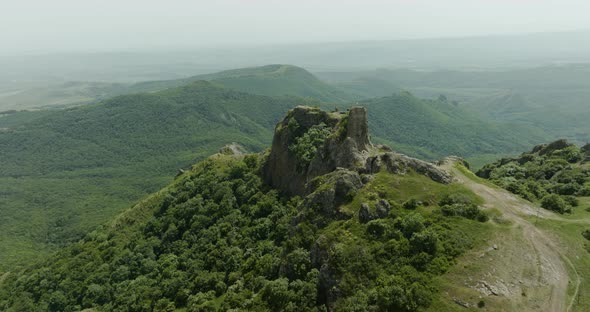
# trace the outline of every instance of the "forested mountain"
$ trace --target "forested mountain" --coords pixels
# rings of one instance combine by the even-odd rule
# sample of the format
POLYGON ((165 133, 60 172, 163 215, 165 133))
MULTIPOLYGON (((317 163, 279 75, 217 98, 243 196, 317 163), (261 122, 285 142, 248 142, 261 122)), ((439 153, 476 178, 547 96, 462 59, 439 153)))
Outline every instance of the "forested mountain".
MULTIPOLYGON (((10 311, 76 311, 87 309, 106 311, 213 311, 234 309, 256 311, 356 311, 368 309, 376 311, 415 311, 428 307, 441 296, 436 278, 447 271, 461 254, 479 244, 493 226, 488 220, 488 214, 477 207, 482 200, 462 185, 454 183, 448 172, 432 164, 391 152, 385 146, 373 146, 369 140, 366 111, 359 107, 345 113, 320 111, 316 108, 300 106, 290 112, 277 127, 270 152, 246 155, 214 155, 194 166, 168 186, 144 200, 77 242, 33 266, 4 275, 0 284, 0 309, 10 311)), ((190 93, 193 86, 182 89, 190 93)))
POLYGON ((341 104, 360 97, 356 94, 330 85, 318 79, 314 75, 302 68, 290 65, 285 65, 277 64, 257 67, 229 70, 211 74, 201 75, 179 80, 157 81, 140 83, 130 86, 128 91, 139 92, 150 91, 183 85, 192 81, 203 80, 212 81, 229 88, 249 93, 273 96, 282 95, 289 95, 314 98, 323 102, 341 104))
POLYGON ((385 140, 400 150, 429 159, 441 158, 447 155, 457 155, 467 158, 472 158, 479 164, 479 159, 505 154, 516 153, 543 140, 546 136, 533 127, 514 123, 495 123, 486 121, 443 96, 435 100, 420 99, 407 92, 402 92, 390 96, 360 101, 357 103, 370 108, 370 122, 376 138, 385 140))
POLYGON ((4 94, 0 88, 0 111, 10 109, 49 108, 86 104, 110 98, 114 96, 147 92, 155 92, 178 87, 194 82, 204 80, 213 82, 235 90, 256 94, 274 96, 281 96, 288 95, 309 98, 313 98, 329 103, 345 103, 363 97, 366 93, 356 94, 352 88, 349 92, 321 81, 309 72, 302 68, 290 65, 277 64, 258 67, 236 69, 179 79, 133 83, 116 83, 77 81, 73 82, 52 83, 41 87, 35 85, 18 88, 14 91, 8 89, 4 94))
POLYGON ((436 98, 442 94, 459 106, 471 111, 481 118, 492 121, 516 123, 547 134, 553 139, 565 137, 579 143, 590 141, 590 127, 587 121, 590 117, 590 112, 587 108, 590 100, 590 81, 588 77, 590 73, 590 64, 560 64, 548 66, 528 68, 512 68, 492 70, 438 70, 432 71, 401 69, 384 69, 350 72, 315 73, 322 79, 334 85, 359 90, 369 90, 373 96, 382 96, 383 92, 374 86, 389 85, 408 90, 419 97, 436 98))
POLYGON ((15 113, 2 117, 0 136, 0 180, 2 216, 0 220, 0 260, 2 269, 53 249, 53 246, 76 240, 89 229, 109 219, 125 207, 166 184, 178 170, 216 151, 226 143, 237 142, 254 151, 259 150, 270 142, 273 124, 291 107, 305 102, 301 99, 284 97, 276 98, 247 94, 222 88, 207 82, 198 82, 186 86, 156 93, 121 96, 98 104, 63 110, 15 113))
MULTIPOLYGON (((129 204, 163 185, 181 168, 212 153, 225 144, 236 141, 252 151, 259 150, 269 143, 273 125, 288 108, 307 102, 333 107, 310 99, 287 97, 269 97, 242 93, 216 84, 221 82, 246 90, 270 94, 294 93, 304 96, 321 96, 326 100, 336 93, 304 70, 295 67, 274 66, 230 71, 210 76, 216 83, 200 81, 162 91, 119 96, 101 103, 61 110, 22 112, 8 112, 0 116, 0 157, 4 160, 0 170, 0 182, 3 192, 0 203, 5 208, 0 227, 2 265, 6 268, 39 252, 54 250, 54 246, 75 240, 88 229, 108 219, 129 204), (292 86, 290 91, 280 86, 292 86)), ((512 125, 487 123, 443 98, 436 100, 421 100, 405 92, 388 97, 358 102, 370 108, 369 122, 374 130, 376 141, 390 144, 398 151, 432 160, 452 153, 479 161, 501 154, 515 153, 545 139, 525 128, 512 125)), ((179 82, 175 81, 168 85, 142 85, 144 91, 168 87, 179 82)))

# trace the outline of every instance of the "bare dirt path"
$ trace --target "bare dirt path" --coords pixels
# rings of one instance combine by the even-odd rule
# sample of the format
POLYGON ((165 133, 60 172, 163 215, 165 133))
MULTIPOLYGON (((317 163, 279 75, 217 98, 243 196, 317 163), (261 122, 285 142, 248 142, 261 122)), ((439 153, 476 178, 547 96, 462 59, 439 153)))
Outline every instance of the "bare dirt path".
POLYGON ((576 295, 578 290, 580 279, 572 263, 563 253, 555 237, 541 230, 525 218, 529 216, 566 222, 588 222, 584 220, 570 220, 562 218, 546 210, 541 209, 504 190, 479 183, 468 177, 455 167, 455 162, 448 162, 442 166, 452 172, 458 181, 484 199, 486 208, 496 208, 502 212, 502 217, 513 222, 513 232, 520 238, 514 239, 498 238, 498 244, 502 244, 490 259, 494 274, 487 273, 487 278, 493 281, 479 282, 496 296, 501 296, 508 300, 512 311, 570 311, 574 302, 575 294, 571 302, 567 303, 567 290, 570 279, 567 268, 571 267, 576 295), (500 289, 494 293, 494 289, 500 289))

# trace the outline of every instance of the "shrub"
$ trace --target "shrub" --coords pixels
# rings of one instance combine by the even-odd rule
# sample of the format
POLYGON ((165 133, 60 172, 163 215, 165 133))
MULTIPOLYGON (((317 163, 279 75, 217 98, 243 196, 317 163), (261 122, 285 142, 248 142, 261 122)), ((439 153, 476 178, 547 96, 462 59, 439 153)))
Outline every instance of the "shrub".
POLYGON ((564 196, 563 198, 565 202, 569 205, 573 207, 575 207, 579 206, 579 200, 574 196, 564 196))
POLYGON ((484 308, 485 306, 485 301, 481 300, 480 300, 477 305, 479 309, 480 308, 484 308))
POLYGON ((295 142, 289 146, 289 150, 294 153, 298 161, 299 169, 305 169, 309 164, 315 155, 318 148, 322 146, 327 138, 331 133, 331 129, 323 123, 312 126, 305 134, 300 137, 296 138, 295 142))
POLYGON ((422 205, 422 203, 416 199, 412 198, 403 203, 403 208, 410 210, 414 210, 418 207, 422 205))
POLYGON ((441 211, 443 215, 448 216, 460 216, 468 219, 475 220, 482 222, 485 222, 489 220, 489 218, 485 212, 481 211, 477 205, 471 203, 469 204, 460 204, 446 205, 441 207, 441 211))
POLYGON ((564 213, 568 212, 569 208, 566 202, 561 196, 555 194, 551 194, 546 196, 541 200, 541 205, 543 208, 551 210, 560 213, 564 213))
POLYGON ((467 196, 463 194, 458 193, 454 193, 452 194, 448 194, 443 197, 439 202, 439 206, 451 205, 456 204, 469 204, 473 201, 467 196))
POLYGON ((580 196, 590 196, 590 184, 587 183, 579 190, 577 195, 580 196))

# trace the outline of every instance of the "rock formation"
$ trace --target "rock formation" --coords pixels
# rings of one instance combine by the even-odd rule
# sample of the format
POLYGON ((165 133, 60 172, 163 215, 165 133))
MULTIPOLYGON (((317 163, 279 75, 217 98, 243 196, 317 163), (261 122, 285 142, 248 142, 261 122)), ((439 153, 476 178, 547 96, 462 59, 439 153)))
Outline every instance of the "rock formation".
MULTIPOLYGON (((357 191, 370 180, 372 175, 384 170, 394 174, 405 174, 411 170, 429 177, 433 180, 442 183, 452 183, 452 177, 448 172, 431 163, 426 162, 397 153, 385 146, 373 146, 369 139, 367 111, 364 107, 353 107, 346 112, 326 112, 316 108, 299 106, 289 112, 276 127, 271 150, 262 167, 262 175, 266 183, 286 194, 305 196, 304 205, 315 209, 328 216, 338 217, 339 213, 337 208, 353 198, 357 191)), ((360 217, 364 222, 387 215, 389 208, 389 203, 381 203, 371 212, 366 206, 360 217)))
POLYGON ((317 108, 299 106, 289 112, 285 118, 277 125, 270 153, 263 169, 263 176, 268 184, 290 195, 304 195, 308 193, 306 184, 314 178, 334 171, 338 167, 350 169, 363 165, 364 157, 363 153, 367 153, 371 145, 368 135, 368 124, 366 108, 360 107, 353 107, 348 112, 338 113, 340 112, 331 113, 323 111, 317 108), (315 148, 309 163, 301 159, 292 151, 300 138, 306 134, 312 127, 321 125, 329 130, 329 135, 323 139, 323 143, 315 148))
POLYGON ((236 155, 234 156, 244 155, 248 153, 247 149, 237 143, 233 142, 231 143, 226 145, 219 149, 219 153, 221 154, 228 155, 236 155))

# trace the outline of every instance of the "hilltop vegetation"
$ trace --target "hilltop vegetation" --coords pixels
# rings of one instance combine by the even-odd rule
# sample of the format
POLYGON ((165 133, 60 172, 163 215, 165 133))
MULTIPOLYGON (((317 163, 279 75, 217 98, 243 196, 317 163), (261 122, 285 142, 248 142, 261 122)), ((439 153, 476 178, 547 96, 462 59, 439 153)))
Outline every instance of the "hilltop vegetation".
POLYGON ((3 211, 0 221, 0 271, 26 259, 43 254, 60 245, 74 241, 90 229, 108 220, 128 205, 165 185, 182 168, 217 151, 220 147, 230 142, 238 142, 250 150, 257 151, 269 144, 274 124, 287 109, 300 103, 304 100, 285 97, 273 98, 242 93, 222 88, 207 82, 201 82, 157 93, 120 96, 99 104, 56 111, 16 113, 0 118, 7 129, 0 131, 0 187, 2 194, 0 201, 3 211))
POLYGON ((575 196, 590 196, 590 167, 586 163, 590 158, 590 144, 581 148, 564 140, 559 140, 548 144, 536 146, 532 151, 522 154, 518 157, 501 159, 485 166, 477 172, 478 176, 488 179, 513 193, 531 201, 540 201, 542 207, 561 213, 571 212, 572 207, 578 206, 579 201, 575 196))
MULTIPOLYGON (((91 308, 107 311, 168 311, 178 309, 190 311, 224 311, 232 309, 256 311, 355 311, 368 309, 374 311, 415 311, 429 306, 438 293, 434 278, 448 270, 458 256, 475 245, 488 227, 486 214, 477 207, 481 200, 461 185, 436 182, 444 172, 430 164, 384 151, 384 147, 366 146, 374 156, 365 159, 371 170, 358 163, 315 177, 302 196, 285 196, 285 190, 268 187, 261 172, 268 162, 281 161, 265 153, 242 156, 217 154, 199 163, 175 180, 173 184, 144 200, 103 227, 88 234, 84 238, 34 266, 8 274, 0 285, 0 309, 11 311, 75 311, 91 308), (335 205, 317 199, 331 197, 335 205), (344 196, 342 188, 351 188, 344 196)), ((337 144, 341 150, 333 156, 346 158, 346 153, 356 153, 349 143, 367 134, 353 121, 327 114, 326 118, 337 123, 324 124, 331 132, 317 148, 313 163, 328 161, 320 157, 325 144, 337 144)), ((276 135, 301 145, 300 137, 315 137, 318 109, 306 108, 306 115, 298 119, 299 129, 284 135, 278 126, 276 135)), ((284 147, 273 144, 272 150, 284 147)))

